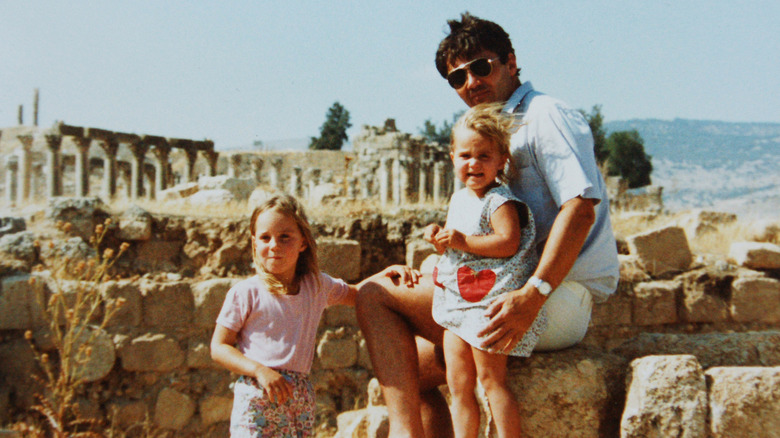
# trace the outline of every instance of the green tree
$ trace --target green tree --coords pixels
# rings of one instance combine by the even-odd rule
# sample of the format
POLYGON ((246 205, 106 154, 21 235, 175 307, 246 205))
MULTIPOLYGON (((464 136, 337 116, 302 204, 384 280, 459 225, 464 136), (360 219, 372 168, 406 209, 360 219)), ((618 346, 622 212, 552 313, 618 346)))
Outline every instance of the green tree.
POLYGON ((628 188, 636 188, 645 186, 651 184, 651 180, 650 176, 652 169, 651 157, 645 153, 643 140, 636 130, 629 131, 620 131, 611 133, 607 138, 606 143, 608 151, 607 168, 608 175, 615 176, 620 176, 626 181, 628 188))
POLYGON ((349 113, 337 100, 327 111, 325 121, 320 129, 320 137, 312 137, 309 145, 309 149, 316 150, 341 150, 343 144, 348 138, 346 131, 351 126, 349 113))
POLYGON ((603 116, 601 112, 601 105, 594 105, 592 108, 590 113, 587 113, 583 110, 579 110, 586 119, 590 127, 594 141, 594 152, 597 162, 601 167, 609 156, 609 151, 607 147, 606 134, 603 128, 603 116))
POLYGON ((453 114, 452 122, 444 120, 438 128, 430 119, 425 120, 423 127, 419 129, 419 133, 427 140, 430 142, 437 142, 441 144, 449 144, 450 142, 451 131, 454 124, 465 111, 460 111, 453 114))

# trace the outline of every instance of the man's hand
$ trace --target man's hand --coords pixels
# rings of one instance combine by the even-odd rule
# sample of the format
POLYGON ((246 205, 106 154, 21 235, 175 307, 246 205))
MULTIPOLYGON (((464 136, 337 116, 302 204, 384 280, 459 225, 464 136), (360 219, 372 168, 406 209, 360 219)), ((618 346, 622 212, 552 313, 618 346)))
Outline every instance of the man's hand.
POLYGON ((477 334, 483 339, 482 346, 491 350, 505 353, 511 351, 522 338, 532 324, 547 299, 539 293, 533 285, 526 284, 521 289, 506 293, 498 297, 488 308, 485 315, 491 320, 486 327, 477 334))

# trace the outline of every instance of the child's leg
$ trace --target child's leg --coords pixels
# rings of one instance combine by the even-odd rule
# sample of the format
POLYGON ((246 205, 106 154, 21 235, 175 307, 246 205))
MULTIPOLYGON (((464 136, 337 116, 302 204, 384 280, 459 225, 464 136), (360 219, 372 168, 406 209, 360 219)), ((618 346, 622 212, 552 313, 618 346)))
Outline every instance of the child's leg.
POLYGON ((521 428, 519 412, 519 406, 514 395, 509 388, 506 377, 507 371, 507 355, 495 354, 473 348, 472 351, 479 379, 486 393, 491 411, 496 424, 496 429, 500 438, 515 438, 521 436, 521 428))
POLYGON ((456 438, 477 438, 479 429, 480 417, 479 406, 474 392, 477 378, 475 365, 471 351, 472 347, 456 335, 449 331, 445 331, 443 344, 445 357, 447 382, 451 397, 451 413, 453 426, 456 438))

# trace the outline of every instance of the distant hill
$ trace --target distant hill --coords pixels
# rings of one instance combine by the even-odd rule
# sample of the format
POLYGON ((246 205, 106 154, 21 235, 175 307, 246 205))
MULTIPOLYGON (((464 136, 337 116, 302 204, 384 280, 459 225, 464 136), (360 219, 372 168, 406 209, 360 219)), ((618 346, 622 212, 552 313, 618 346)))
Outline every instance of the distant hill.
POLYGON ((709 208, 751 216, 780 217, 780 123, 734 123, 730 122, 676 119, 670 121, 653 119, 632 120, 605 122, 604 127, 607 132, 635 129, 644 140, 646 152, 651 155, 654 168, 652 175, 653 185, 664 186, 664 203, 671 211, 694 208, 709 208))

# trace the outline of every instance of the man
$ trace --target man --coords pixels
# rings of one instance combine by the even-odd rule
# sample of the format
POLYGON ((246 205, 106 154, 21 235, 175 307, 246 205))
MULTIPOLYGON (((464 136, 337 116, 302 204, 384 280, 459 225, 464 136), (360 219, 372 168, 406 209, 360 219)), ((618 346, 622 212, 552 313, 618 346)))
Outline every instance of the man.
MULTIPOLYGON (((592 302, 602 302, 615 290, 619 274, 615 241, 612 233, 605 187, 594 158, 592 134, 582 115, 562 102, 534 90, 530 82, 521 83, 515 54, 509 36, 498 24, 463 13, 460 21, 449 20, 450 33, 441 43, 436 55, 436 68, 468 106, 489 102, 506 102, 505 111, 514 113, 522 124, 512 138, 512 154, 517 170, 509 185, 513 192, 530 207, 535 219, 540 262, 531 279, 521 289, 505 294, 488 307, 489 323, 481 333, 486 348, 509 350, 520 340, 544 305, 549 319, 548 328, 541 336, 535 351, 562 349, 578 343, 585 335, 590 319, 592 302)), ((358 318, 367 343, 377 377, 382 387, 390 418, 390 437, 447 436, 451 434, 446 406, 437 389, 446 380, 441 352, 442 330, 432 319, 431 310, 433 284, 429 276, 424 276, 414 286, 390 281, 368 283, 361 289, 357 303, 358 318)))

